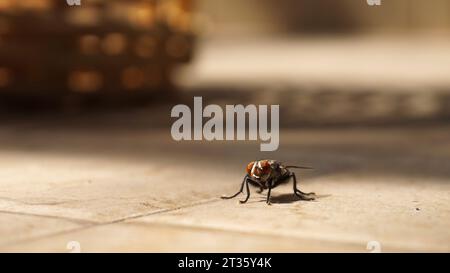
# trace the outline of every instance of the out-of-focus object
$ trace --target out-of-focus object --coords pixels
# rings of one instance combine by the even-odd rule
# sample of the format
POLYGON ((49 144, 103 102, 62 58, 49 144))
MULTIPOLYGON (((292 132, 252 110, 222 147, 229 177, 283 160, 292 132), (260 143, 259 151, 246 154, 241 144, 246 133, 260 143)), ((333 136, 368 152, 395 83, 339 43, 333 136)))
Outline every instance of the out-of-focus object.
POLYGON ((143 93, 170 87, 170 75, 174 66, 190 61, 193 52, 194 36, 191 25, 192 5, 191 0, 82 0, 80 6, 69 6, 65 0, 0 0, 0 92, 5 94, 32 95, 50 94, 51 96, 74 93, 119 94, 130 91, 143 93))

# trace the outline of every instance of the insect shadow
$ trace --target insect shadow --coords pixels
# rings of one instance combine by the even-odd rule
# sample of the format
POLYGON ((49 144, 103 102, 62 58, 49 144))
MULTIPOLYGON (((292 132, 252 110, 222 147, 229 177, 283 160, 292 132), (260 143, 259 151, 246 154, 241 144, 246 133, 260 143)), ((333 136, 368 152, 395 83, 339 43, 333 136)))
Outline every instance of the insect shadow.
MULTIPOLYGON (((287 204, 296 202, 301 201, 298 197, 292 194, 288 193, 284 194, 276 195, 272 196, 271 201, 274 204, 287 204)), ((332 196, 331 194, 326 194, 322 195, 316 195, 315 197, 317 201, 317 199, 326 198, 332 196)), ((263 200, 259 201, 261 202, 265 201, 263 200)))

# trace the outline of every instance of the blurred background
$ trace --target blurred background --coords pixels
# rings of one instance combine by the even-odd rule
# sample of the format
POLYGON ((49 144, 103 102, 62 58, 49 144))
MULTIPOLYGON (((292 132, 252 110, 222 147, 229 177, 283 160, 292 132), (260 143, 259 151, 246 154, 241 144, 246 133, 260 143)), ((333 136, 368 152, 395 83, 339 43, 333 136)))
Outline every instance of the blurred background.
POLYGON ((81 0, 81 6, 69 6, 64 0, 0 0, 0 251, 64 251, 67 241, 80 241, 85 251, 365 251, 368 240, 379 240, 385 251, 450 251, 450 196, 450 2, 446 0, 382 0, 382 6, 370 6, 364 0, 81 0), (280 149, 272 153, 260 153, 258 142, 175 142, 170 136, 170 110, 176 103, 193 104, 193 96, 203 96, 203 104, 280 104, 280 149), (247 207, 218 199, 221 194, 236 192, 248 162, 264 157, 316 167, 314 171, 301 173, 300 188, 320 194, 317 202, 305 203, 292 198, 291 186, 275 190, 272 209, 265 207, 264 196, 253 194, 247 207))
MULTIPOLYGON (((192 52, 193 34, 191 23, 191 1, 85 1, 79 6, 75 5, 71 6, 65 1, 45 0, 35 0, 17 1, 3 0, 0 5, 1 52, 0 85, 4 96, 18 97, 24 101, 30 97, 43 103, 51 101, 57 104, 63 103, 65 99, 70 101, 72 95, 80 97, 94 97, 101 100, 114 96, 126 97, 127 93, 148 93, 170 88, 170 76, 174 66, 189 61, 192 52)), ((37 101, 32 106, 40 106, 37 101)))
MULTIPOLYGON (((196 89, 209 90, 216 89, 256 91, 249 95, 251 101, 271 102, 282 105, 284 125, 351 124, 381 124, 436 119, 448 119, 448 102, 450 51, 448 35, 450 30, 450 7, 447 1, 435 1, 431 4, 413 0, 384 1, 381 6, 370 6, 364 1, 341 0, 299 1, 234 1, 224 3, 211 1, 197 1, 197 10, 201 16, 199 25, 202 30, 193 62, 180 76, 180 86, 196 89)), ((245 92, 240 92, 239 99, 245 98, 245 92)))
POLYGON ((417 0, 384 1, 381 6, 369 6, 366 1, 294 0, 273 1, 263 0, 226 1, 178 0, 118 1, 84 0, 81 6, 69 6, 66 1, 44 0, 3 0, 0 5, 0 97, 3 110, 19 112, 33 109, 81 112, 113 104, 114 109, 145 104, 162 105, 169 99, 190 101, 191 95, 202 95, 208 100, 236 103, 282 104, 284 125, 339 123, 377 123, 448 119, 450 77, 448 71, 450 60, 449 40, 450 24, 450 4, 444 0, 437 0, 430 4, 417 0))

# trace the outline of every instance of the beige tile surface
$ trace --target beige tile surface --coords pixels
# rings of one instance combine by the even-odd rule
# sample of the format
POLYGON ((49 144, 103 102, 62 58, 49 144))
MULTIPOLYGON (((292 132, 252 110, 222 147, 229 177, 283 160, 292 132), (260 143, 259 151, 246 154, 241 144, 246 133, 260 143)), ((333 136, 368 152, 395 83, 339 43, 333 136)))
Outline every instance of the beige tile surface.
POLYGON ((45 237, 51 235, 74 230, 89 226, 88 222, 73 221, 56 217, 48 217, 32 215, 11 213, 7 212, 0 212, 0 250, 9 244, 13 244, 21 242, 27 242, 35 238, 45 237))
MULTIPOLYGON (((365 245, 370 241, 379 241, 385 250, 390 251, 398 250, 411 251, 450 251, 450 232, 448 228, 450 221, 450 212, 447 207, 450 202, 450 187, 443 184, 425 187, 418 181, 406 181, 393 177, 371 178, 370 177, 328 176, 308 181, 308 185, 303 187, 307 191, 314 190, 320 195, 316 202, 300 202, 292 195, 290 186, 274 190, 271 207, 265 204, 265 196, 254 194, 247 205, 239 204, 235 201, 218 202, 176 210, 167 213, 153 215, 132 220, 132 222, 175 224, 187 227, 197 227, 273 236, 280 236, 305 240, 315 240, 332 244, 343 243, 343 251, 355 250, 345 246, 365 245), (365 182, 355 187, 361 179, 365 182)), ((308 246, 302 245, 298 250, 305 250, 308 246)))
MULTIPOLYGON (((175 159, 166 157, 160 158, 164 148, 158 147, 158 143, 153 143, 151 138, 141 138, 138 143, 133 137, 124 137, 107 141, 108 134, 102 134, 80 139, 74 138, 60 143, 49 143, 46 134, 37 134, 32 137, 40 138, 43 143, 30 143, 13 151, 3 152, 0 161, 3 170, 0 185, 0 210, 23 213, 23 212, 99 222, 109 222, 181 206, 216 197, 218 190, 226 188, 227 184, 219 182, 227 177, 241 180, 240 174, 234 176, 224 173, 216 173, 211 169, 200 170, 192 162, 184 160, 180 163, 175 159), (128 150, 114 150, 117 144, 128 140, 125 146, 138 145, 128 150)), ((17 142, 26 143, 28 138, 17 142)))
POLYGON ((248 232, 238 232, 191 226, 180 226, 167 224, 122 223, 118 224, 105 225, 70 233, 62 234, 38 240, 12 245, 4 248, 3 251, 14 252, 70 252, 65 248, 69 242, 79 242, 80 252, 271 252, 275 251, 282 252, 313 251, 342 251, 342 249, 357 251, 361 249, 365 251, 365 245, 351 245, 341 243, 323 242, 315 240, 304 240, 290 237, 255 234, 248 232))
POLYGON ((0 251, 48 251, 67 252, 67 242, 80 241, 82 251, 253 251, 261 252, 280 251, 366 251, 367 242, 374 240, 380 242, 383 251, 450 251, 450 186, 449 182, 450 172, 450 128, 440 126, 396 129, 329 129, 289 130, 281 132, 282 142, 279 151, 267 154, 259 152, 259 143, 203 142, 174 143, 166 131, 137 128, 128 131, 111 128, 70 128, 63 126, 48 130, 26 127, 0 129, 0 212, 0 237, 9 239, 0 241, 0 251), (236 192, 243 175, 243 170, 247 162, 262 157, 276 158, 288 162, 312 165, 316 170, 301 173, 301 188, 305 191, 314 191, 321 196, 314 202, 299 202, 292 198, 290 186, 273 190, 273 206, 269 207, 263 202, 264 196, 254 194, 247 205, 238 205, 236 200, 225 201, 218 198, 221 194, 236 192))

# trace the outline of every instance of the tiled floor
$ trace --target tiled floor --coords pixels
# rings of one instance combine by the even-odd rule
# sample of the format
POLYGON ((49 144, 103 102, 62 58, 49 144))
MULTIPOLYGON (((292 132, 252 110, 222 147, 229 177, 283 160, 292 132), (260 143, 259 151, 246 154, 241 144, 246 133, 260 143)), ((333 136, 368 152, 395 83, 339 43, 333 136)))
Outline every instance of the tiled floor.
POLYGON ((68 252, 74 240, 82 252, 109 251, 162 251, 166 252, 185 251, 255 251, 259 252, 282 251, 345 251, 368 252, 366 247, 369 241, 378 241, 383 251, 450 251, 450 126, 436 126, 394 129, 299 129, 282 131, 280 150, 262 155, 257 142, 173 142, 167 129, 119 128, 112 126, 72 126, 65 124, 53 125, 32 123, 5 125, 0 128, 0 251, 43 251, 68 252), (220 200, 219 195, 236 192, 248 161, 267 156, 291 163, 300 163, 315 166, 315 171, 301 172, 300 187, 305 191, 315 191, 320 197, 314 202, 297 201, 291 194, 291 187, 284 186, 273 191, 273 206, 266 206, 263 195, 253 194, 248 204, 242 205, 235 200, 220 200))

